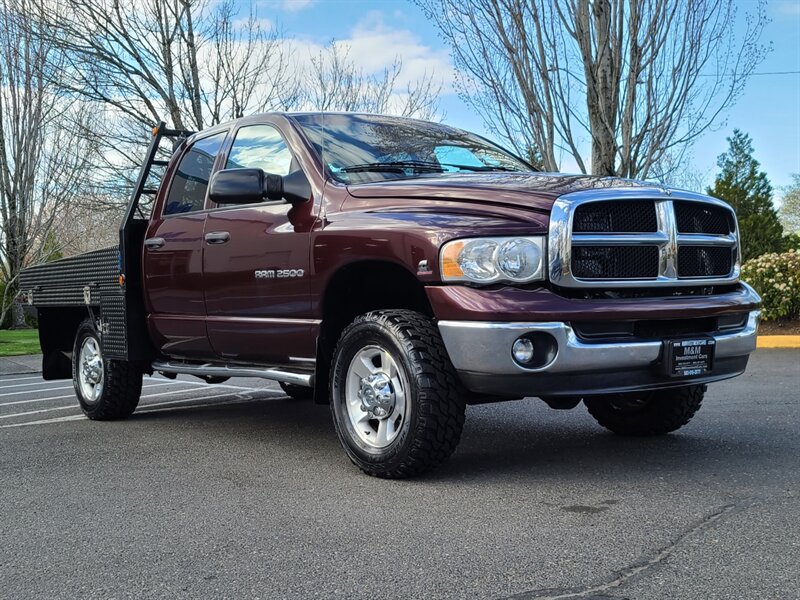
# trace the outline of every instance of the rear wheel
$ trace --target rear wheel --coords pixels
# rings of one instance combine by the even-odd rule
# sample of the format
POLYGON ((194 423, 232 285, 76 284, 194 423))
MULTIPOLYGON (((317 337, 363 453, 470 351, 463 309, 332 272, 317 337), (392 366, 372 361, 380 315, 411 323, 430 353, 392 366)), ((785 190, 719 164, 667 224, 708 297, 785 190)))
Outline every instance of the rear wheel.
POLYGON ((87 319, 78 328, 73 351, 73 383, 81 408, 88 418, 95 420, 109 420, 122 419, 131 415, 137 407, 141 393, 143 372, 135 365, 129 362, 104 359, 101 342, 91 319, 87 319))
POLYGON ((285 394, 293 399, 303 401, 312 400, 314 393, 314 388, 288 383, 280 382, 279 384, 285 394))
POLYGON ((367 474, 387 478, 399 478, 417 475, 435 467, 450 456, 458 444, 464 421, 465 405, 456 374, 447 354, 437 328, 427 316, 409 310, 388 310, 371 312, 358 317, 342 333, 334 355, 331 371, 331 408, 337 434, 351 461, 367 474))
POLYGON ((618 434, 634 436, 652 436, 665 434, 676 430, 688 423, 700 407, 707 387, 705 384, 647 392, 626 393, 584 398, 584 402, 589 412, 600 425, 618 434))

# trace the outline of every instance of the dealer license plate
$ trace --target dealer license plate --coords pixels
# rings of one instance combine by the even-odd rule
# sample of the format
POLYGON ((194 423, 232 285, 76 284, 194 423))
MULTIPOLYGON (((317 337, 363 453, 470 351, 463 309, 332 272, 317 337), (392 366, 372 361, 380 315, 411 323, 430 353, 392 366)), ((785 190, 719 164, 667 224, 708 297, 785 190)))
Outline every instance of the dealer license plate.
POLYGON ((675 377, 688 377, 701 375, 710 372, 712 368, 716 341, 712 338, 701 338, 697 339, 669 340, 665 342, 666 360, 669 375, 675 377))

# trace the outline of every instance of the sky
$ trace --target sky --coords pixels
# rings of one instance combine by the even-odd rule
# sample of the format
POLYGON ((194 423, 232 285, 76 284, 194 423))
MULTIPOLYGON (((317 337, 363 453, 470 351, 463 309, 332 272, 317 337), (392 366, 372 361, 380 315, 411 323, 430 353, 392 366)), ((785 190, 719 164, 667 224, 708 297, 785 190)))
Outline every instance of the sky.
MULTIPOLYGON (((427 73, 433 73, 443 86, 440 107, 446 123, 482 134, 487 133, 481 118, 459 98, 453 86, 453 68, 448 48, 439 37, 435 26, 427 20, 419 8, 407 0, 255 0, 255 9, 258 17, 282 28, 287 36, 315 46, 322 45, 333 39, 350 43, 351 55, 366 72, 379 72, 397 57, 403 59, 403 75, 412 81, 427 73)), ((716 159, 727 147, 726 139, 735 127, 749 133, 753 140, 756 157, 775 188, 790 184, 792 173, 800 173, 800 0, 770 0, 767 6, 769 21, 762 36, 762 42, 771 44, 772 50, 756 70, 760 75, 753 76, 736 104, 723 115, 712 131, 708 131, 695 142, 689 167, 710 184, 716 171, 716 159)), ((745 12, 754 8, 755 0, 738 0, 741 28, 745 12)), ((561 166, 564 171, 575 170, 574 162, 565 158, 561 166)))

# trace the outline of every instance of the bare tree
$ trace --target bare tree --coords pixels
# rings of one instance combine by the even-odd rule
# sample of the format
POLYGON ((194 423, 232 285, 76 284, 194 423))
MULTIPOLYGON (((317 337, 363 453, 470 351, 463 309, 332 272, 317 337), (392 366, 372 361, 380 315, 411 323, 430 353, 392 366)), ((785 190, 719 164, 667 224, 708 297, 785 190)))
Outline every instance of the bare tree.
POLYGON ((392 64, 377 74, 367 74, 351 59, 349 46, 333 41, 312 58, 305 77, 306 101, 314 110, 333 111, 355 111, 390 114, 427 119, 434 119, 438 113, 438 99, 441 92, 441 85, 436 83, 434 74, 426 74, 421 78, 404 86, 400 85, 402 70, 402 59, 398 56, 392 64))
POLYGON ((766 20, 763 0, 759 0, 739 39, 735 38, 736 0, 416 0, 449 43, 458 72, 457 84, 463 97, 482 115, 488 127, 523 153, 540 155, 544 169, 558 171, 560 152, 570 153, 583 173, 647 178, 668 154, 675 160, 732 105, 767 50, 758 42, 766 20), (588 143, 591 149, 589 157, 583 150, 588 143))
POLYGON ((785 231, 789 234, 793 234, 800 235, 800 173, 794 173, 792 176, 792 183, 781 188, 782 194, 781 206, 779 210, 779 214, 785 231))
POLYGON ((296 97, 297 83, 292 78, 278 30, 263 27, 253 15, 242 21, 234 20, 238 10, 233 0, 213 3, 209 0, 70 0, 60 11, 50 11, 49 22, 69 57, 68 67, 73 78, 67 89, 78 97, 103 103, 147 126, 167 116, 173 127, 197 130, 240 115, 245 112, 283 108, 296 97))
MULTIPOLYGON (((29 262, 40 262, 60 252, 64 240, 53 235, 53 225, 63 217, 63 211, 80 189, 95 150, 90 143, 75 134, 92 116, 82 107, 76 107, 54 92, 49 84, 63 76, 63 56, 51 44, 45 31, 29 25, 37 20, 37 8, 31 0, 0 0, 0 276, 6 285, 0 304, 0 323, 13 305, 20 270, 29 262)), ((22 310, 15 310, 14 325, 24 325, 22 310)))

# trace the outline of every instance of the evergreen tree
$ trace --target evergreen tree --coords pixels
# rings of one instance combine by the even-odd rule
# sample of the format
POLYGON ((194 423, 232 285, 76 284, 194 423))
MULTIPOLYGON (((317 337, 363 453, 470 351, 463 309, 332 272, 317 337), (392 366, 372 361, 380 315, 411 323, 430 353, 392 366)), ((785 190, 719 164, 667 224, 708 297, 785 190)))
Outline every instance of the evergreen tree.
POLYGON ((748 135, 736 129, 728 139, 729 147, 727 151, 719 156, 717 162, 720 171, 715 180, 713 187, 707 190, 707 194, 728 202, 736 211, 740 229, 742 260, 746 261, 765 253, 781 251, 783 229, 772 200, 772 188, 766 174, 759 170, 760 164, 753 156, 752 141, 748 135))

